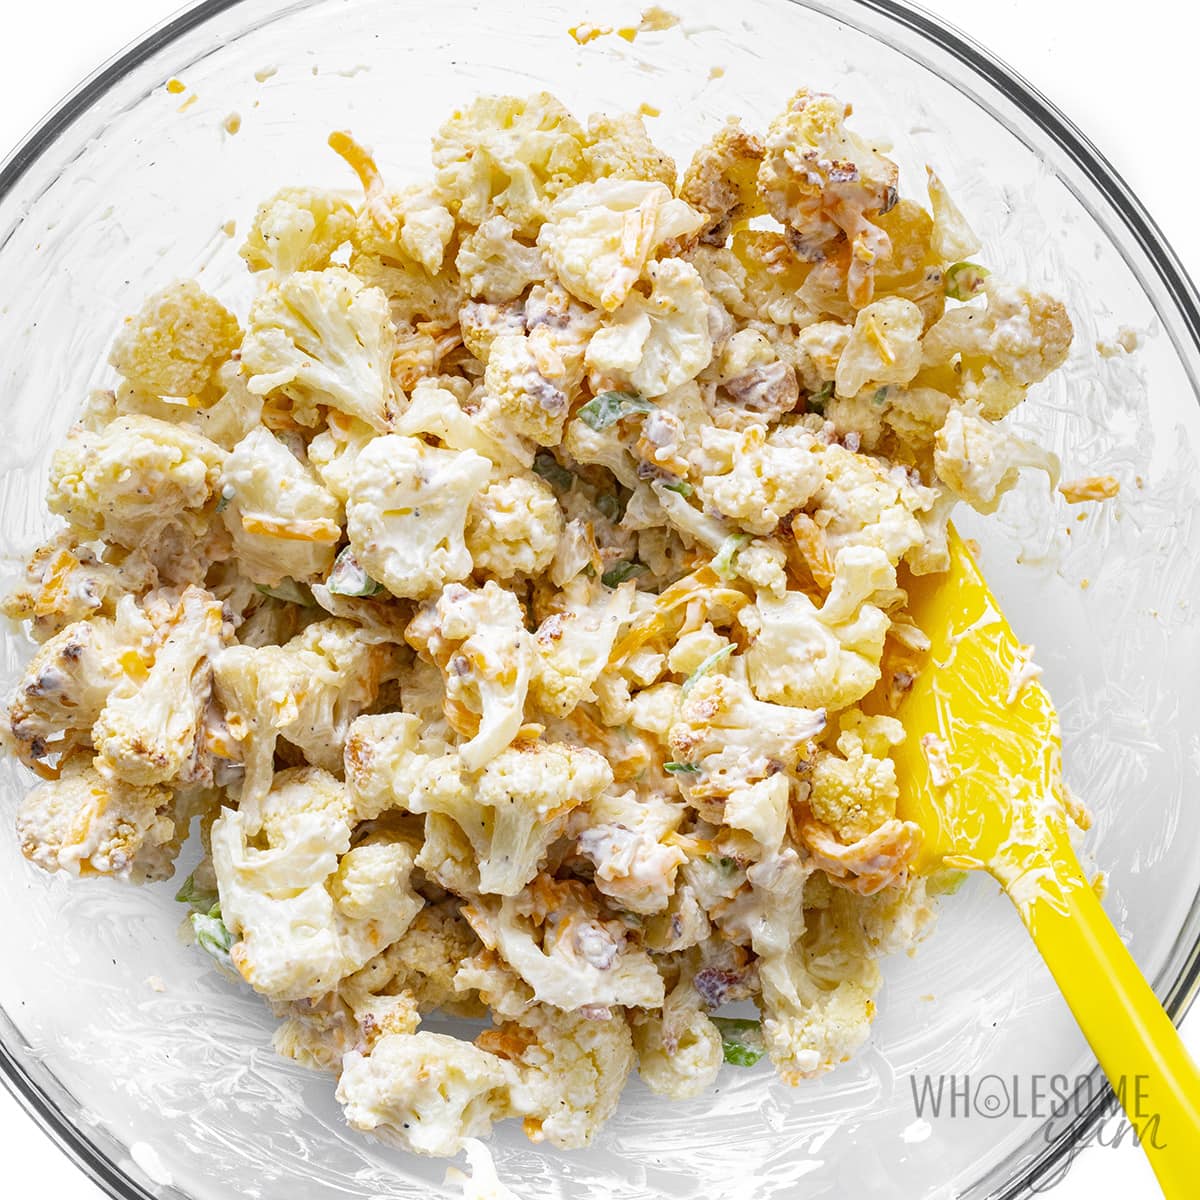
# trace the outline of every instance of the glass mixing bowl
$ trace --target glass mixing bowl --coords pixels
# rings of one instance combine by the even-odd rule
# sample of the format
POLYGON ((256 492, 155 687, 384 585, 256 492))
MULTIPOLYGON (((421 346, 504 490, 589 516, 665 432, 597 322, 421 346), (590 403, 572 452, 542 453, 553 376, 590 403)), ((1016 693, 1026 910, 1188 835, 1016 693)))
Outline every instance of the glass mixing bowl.
MULTIPOLYGON (((930 18, 885 0, 685 0, 682 28, 577 46, 566 34, 584 6, 555 0, 212 0, 161 28, 89 81, 10 159, 0 176, 0 365, 5 416, 0 543, 8 575, 50 526, 41 501, 48 460, 89 388, 109 382, 104 353, 120 321, 150 290, 190 273, 244 306, 250 294, 226 222, 245 228, 257 202, 285 183, 348 186, 347 170, 323 145, 329 130, 347 127, 374 149, 393 182, 428 171, 428 136, 454 106, 476 92, 552 90, 577 112, 655 105, 654 136, 681 160, 731 111, 760 129, 802 83, 852 99, 858 127, 892 138, 909 193, 923 194, 923 163, 935 164, 985 240, 983 262, 1066 297, 1078 332, 1069 366, 1030 398, 1016 422, 1063 455, 1068 475, 1113 471, 1123 484, 1116 501, 1072 510, 1032 479, 1006 499, 997 520, 961 522, 983 545, 983 562, 1019 632, 1035 645, 1062 715, 1068 783, 1097 815, 1083 852, 1108 874, 1108 908, 1171 1013, 1181 1015, 1195 991, 1200 920, 1200 807, 1193 803, 1200 764, 1199 524, 1196 520, 1198 314, 1195 291, 1139 204, 1085 138, 1008 69, 930 18), (1123 327, 1138 332, 1136 353, 1100 354, 1123 327), (175 75, 188 85, 184 96, 163 87, 175 75), (235 136, 222 123, 234 111, 243 119, 235 136)), ((889 962, 880 1018, 867 1049, 832 1076, 791 1091, 760 1070, 723 1072, 714 1095, 665 1105, 634 1080, 617 1116, 588 1152, 560 1155, 501 1125, 494 1143, 501 1173, 524 1198, 1016 1196, 1049 1185, 1098 1118, 1104 1103, 1091 1056, 1008 904, 986 878, 975 878, 943 905, 938 928, 914 957, 889 962), (915 1113, 910 1081, 966 1072, 1010 1082, 1059 1074, 1081 1082, 1060 1120, 1000 1102, 994 1119, 915 1113)), ((11 832, 11 811, 30 778, 4 761, 0 880, 0 1061, 9 1085, 69 1154, 113 1196, 186 1200, 335 1196, 377 1200, 438 1194, 445 1164, 407 1157, 348 1131, 339 1117, 331 1081, 274 1056, 265 1004, 217 977, 180 939, 172 883, 136 889, 48 877, 23 863, 11 832)), ((8 687, 30 645, 10 630, 0 663, 8 687)), ((611 25, 627 14, 609 2, 598 16, 611 25)))

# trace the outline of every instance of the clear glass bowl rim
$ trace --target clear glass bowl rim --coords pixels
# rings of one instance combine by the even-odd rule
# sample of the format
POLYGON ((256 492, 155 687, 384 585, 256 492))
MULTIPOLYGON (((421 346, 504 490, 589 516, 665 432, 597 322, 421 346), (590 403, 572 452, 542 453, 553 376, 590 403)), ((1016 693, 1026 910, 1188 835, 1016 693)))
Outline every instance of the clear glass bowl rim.
MULTIPOLYGON (((1075 123, 1018 72, 958 29, 930 13, 899 0, 783 0, 824 12, 853 27, 855 9, 881 15, 955 58, 1012 102, 1065 152, 1112 207, 1175 302, 1189 341, 1200 352, 1200 292, 1152 217, 1116 169, 1075 123)), ((213 17, 239 6, 244 0, 202 0, 197 5, 170 17, 111 58, 63 99, 0 164, 0 202, 6 197, 42 154, 80 117, 132 70, 213 17)), ((14 1052, 0 1039, 0 1080, 17 1102, 84 1174, 114 1200, 157 1200, 154 1194, 132 1179, 88 1138, 77 1121, 41 1089, 14 1052)), ((1055 1178, 1065 1161, 1118 1106, 1114 1095, 1097 1066, 1085 1091, 1093 1098, 1085 1107, 1073 1107, 1076 1116, 1025 1170, 1003 1182, 990 1193, 989 1200, 1018 1200, 1039 1182, 1055 1178)), ((1200 940, 1162 997, 1165 1010, 1178 1025, 1200 991, 1200 940)))

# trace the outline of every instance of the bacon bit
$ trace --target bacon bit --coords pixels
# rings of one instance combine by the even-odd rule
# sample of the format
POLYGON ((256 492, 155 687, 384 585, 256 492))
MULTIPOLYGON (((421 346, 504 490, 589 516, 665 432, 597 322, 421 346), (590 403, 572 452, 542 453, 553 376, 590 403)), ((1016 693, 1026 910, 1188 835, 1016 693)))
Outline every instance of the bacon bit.
POLYGON ((1096 475, 1078 478, 1061 484, 1058 490, 1070 505, 1090 501, 1099 501, 1115 497, 1121 488, 1119 482, 1113 475, 1096 475))

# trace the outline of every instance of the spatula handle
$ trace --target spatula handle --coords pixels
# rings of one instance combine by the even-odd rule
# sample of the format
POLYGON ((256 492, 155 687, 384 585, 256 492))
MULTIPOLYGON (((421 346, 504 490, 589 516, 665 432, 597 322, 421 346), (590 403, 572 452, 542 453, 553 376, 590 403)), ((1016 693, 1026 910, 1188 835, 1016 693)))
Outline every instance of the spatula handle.
POLYGON ((1175 1028, 1110 921, 1064 837, 1050 869, 1055 879, 1050 887, 1038 887, 1036 879, 1005 885, 1136 1131, 1167 1200, 1189 1200, 1200 1195, 1200 1074, 1175 1028))

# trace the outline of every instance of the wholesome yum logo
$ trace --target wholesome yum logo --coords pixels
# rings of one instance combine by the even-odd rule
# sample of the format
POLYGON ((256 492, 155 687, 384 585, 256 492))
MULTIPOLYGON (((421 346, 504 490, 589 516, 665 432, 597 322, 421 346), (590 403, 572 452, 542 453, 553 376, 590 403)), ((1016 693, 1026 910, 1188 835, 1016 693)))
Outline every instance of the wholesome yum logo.
MULTIPOLYGON (((1040 1075, 1017 1076, 954 1074, 909 1078, 915 1115, 923 1120, 1029 1118, 1044 1120, 1043 1135, 1048 1145, 1063 1133, 1063 1121, 1087 1113, 1104 1087, 1090 1076, 1040 1075)), ((1042 1192, 1057 1183, 1066 1173, 1077 1153, 1088 1144, 1110 1147, 1147 1144, 1161 1150, 1168 1144, 1159 1114, 1149 1108, 1147 1076, 1119 1076, 1112 1088, 1123 1111, 1109 1116, 1085 1137, 1073 1142, 1060 1161, 1033 1186, 1033 1192, 1042 1192)))

